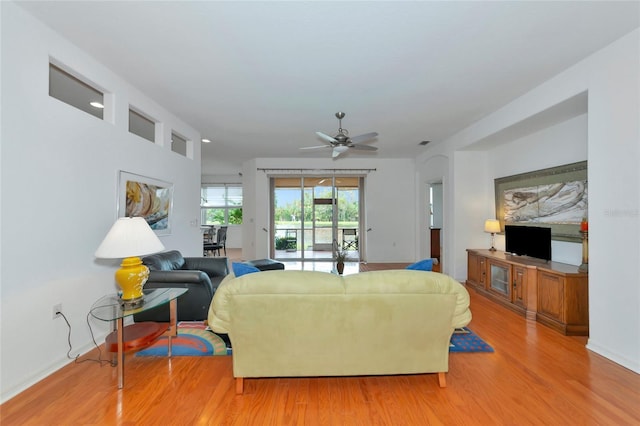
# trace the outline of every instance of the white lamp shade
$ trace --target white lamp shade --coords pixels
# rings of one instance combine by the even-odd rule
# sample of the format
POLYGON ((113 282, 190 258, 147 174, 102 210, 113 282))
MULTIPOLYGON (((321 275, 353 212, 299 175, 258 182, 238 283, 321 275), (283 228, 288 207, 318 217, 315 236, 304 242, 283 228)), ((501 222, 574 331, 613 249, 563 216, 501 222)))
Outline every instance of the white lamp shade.
POLYGON ((489 219, 485 221, 485 227, 484 231, 488 233, 499 233, 501 232, 499 220, 491 219, 489 219))
POLYGON ((163 251, 165 247, 147 223, 145 219, 141 217, 136 217, 130 218, 124 217, 118 219, 107 234, 95 253, 95 256, 99 258, 124 258, 151 254, 163 251))

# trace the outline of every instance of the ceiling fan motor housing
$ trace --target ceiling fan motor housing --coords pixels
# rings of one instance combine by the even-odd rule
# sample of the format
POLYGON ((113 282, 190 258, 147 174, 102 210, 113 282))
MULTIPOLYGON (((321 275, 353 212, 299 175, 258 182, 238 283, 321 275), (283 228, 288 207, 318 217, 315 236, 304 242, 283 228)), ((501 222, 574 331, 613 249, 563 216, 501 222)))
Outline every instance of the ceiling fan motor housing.
POLYGON ((349 139, 347 135, 341 132, 339 134, 334 137, 338 143, 339 144, 345 144, 347 143, 349 139))

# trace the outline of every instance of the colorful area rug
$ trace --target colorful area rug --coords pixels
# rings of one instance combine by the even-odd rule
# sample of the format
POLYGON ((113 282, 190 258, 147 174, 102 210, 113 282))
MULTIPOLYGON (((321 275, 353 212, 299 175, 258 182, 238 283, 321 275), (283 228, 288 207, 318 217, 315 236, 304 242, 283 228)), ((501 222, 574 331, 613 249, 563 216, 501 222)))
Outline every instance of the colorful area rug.
POLYGON ((456 329, 451 339, 450 348, 450 352, 494 352, 494 349, 480 338, 476 334, 466 327, 462 328, 456 329))
MULTIPOLYGON (((178 323, 178 336, 172 339, 172 356, 208 356, 231 355, 233 350, 222 338, 208 329, 204 322, 197 321, 193 322, 184 321, 178 323)), ((468 328, 455 329, 451 339, 450 352, 494 352, 493 348, 484 341, 468 328)), ((135 356, 158 356, 167 357, 168 337, 160 337, 153 345, 136 353, 135 356)))
MULTIPOLYGON (((231 355, 231 347, 227 348, 225 341, 219 336, 209 330, 203 322, 197 321, 194 322, 184 321, 178 323, 178 335, 172 339, 172 356, 208 356, 231 355)), ((154 344, 147 348, 136 353, 135 356, 167 356, 168 348, 168 337, 160 337, 154 344)))

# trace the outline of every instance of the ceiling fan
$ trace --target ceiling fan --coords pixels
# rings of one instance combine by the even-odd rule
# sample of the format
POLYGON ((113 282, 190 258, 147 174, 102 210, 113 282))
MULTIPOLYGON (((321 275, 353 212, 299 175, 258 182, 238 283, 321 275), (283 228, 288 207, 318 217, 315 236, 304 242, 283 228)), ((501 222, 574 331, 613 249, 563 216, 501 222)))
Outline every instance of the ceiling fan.
POLYGON ((326 144, 324 145, 299 148, 303 150, 310 150, 332 148, 332 157, 335 158, 350 149, 373 151, 377 151, 377 147, 360 144, 374 138, 379 134, 376 132, 372 132, 349 138, 347 129, 342 129, 341 121, 345 114, 344 112, 338 112, 334 115, 339 119, 339 125, 338 134, 333 137, 327 135, 321 132, 315 132, 326 144))

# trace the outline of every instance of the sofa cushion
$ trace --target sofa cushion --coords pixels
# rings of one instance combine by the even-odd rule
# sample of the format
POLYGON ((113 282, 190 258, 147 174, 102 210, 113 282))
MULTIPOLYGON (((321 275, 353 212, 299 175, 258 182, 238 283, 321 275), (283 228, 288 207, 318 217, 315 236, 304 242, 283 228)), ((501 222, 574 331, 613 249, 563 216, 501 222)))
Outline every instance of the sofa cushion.
POLYGON ((309 294, 316 295, 344 293, 344 284, 340 276, 318 271, 296 271, 280 270, 276 271, 266 271, 259 274, 250 274, 237 278, 233 273, 226 276, 219 285, 217 293, 222 289, 220 296, 212 300, 208 313, 209 327, 225 333, 229 328, 232 317, 231 301, 236 294, 309 294))
POLYGON ((419 261, 406 267, 406 269, 411 270, 413 270, 432 271, 433 265, 433 259, 426 259, 419 261))
POLYGON ((254 266, 244 263, 237 262, 233 262, 232 267, 234 274, 236 277, 240 277, 247 274, 258 272, 261 270, 254 266))
POLYGON ((456 299, 452 322, 454 328, 465 327, 471 320, 471 312, 468 308, 470 303, 469 295, 466 289, 458 282, 447 275, 435 272, 429 272, 410 270, 388 270, 367 272, 344 276, 346 294, 373 294, 377 293, 396 294, 454 294, 456 299))
POLYGON ((185 262, 182 269, 193 270, 199 270, 205 272, 214 282, 214 278, 220 278, 218 282, 225 276, 229 274, 229 267, 227 258, 223 257, 184 257, 185 262))
POLYGON ((252 274, 237 278, 231 273, 221 283, 218 290, 223 290, 219 297, 214 297, 209 310, 209 323, 211 327, 218 326, 225 331, 231 320, 230 299, 236 294, 266 294, 310 295, 317 297, 334 294, 354 295, 363 294, 453 294, 456 300, 452 323, 455 328, 467 326, 471 319, 471 313, 469 309, 469 295, 465 288, 452 278, 441 273, 406 270, 394 270, 367 272, 344 276, 315 271, 267 271, 257 275, 252 274))
POLYGON ((182 269, 185 263, 185 259, 180 252, 175 250, 165 252, 147 256, 142 259, 144 264, 149 267, 150 270, 165 271, 177 270, 182 269))

